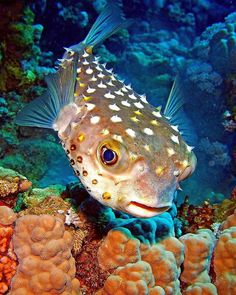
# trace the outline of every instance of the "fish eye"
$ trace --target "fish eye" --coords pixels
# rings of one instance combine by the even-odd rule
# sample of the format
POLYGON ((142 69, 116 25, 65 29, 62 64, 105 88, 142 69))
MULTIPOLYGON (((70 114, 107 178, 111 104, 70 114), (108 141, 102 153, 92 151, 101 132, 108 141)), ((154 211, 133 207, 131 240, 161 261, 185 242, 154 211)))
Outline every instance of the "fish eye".
POLYGON ((118 156, 116 152, 113 149, 109 148, 105 145, 101 147, 100 157, 102 161, 104 164, 109 166, 114 165, 116 164, 118 160, 118 156))

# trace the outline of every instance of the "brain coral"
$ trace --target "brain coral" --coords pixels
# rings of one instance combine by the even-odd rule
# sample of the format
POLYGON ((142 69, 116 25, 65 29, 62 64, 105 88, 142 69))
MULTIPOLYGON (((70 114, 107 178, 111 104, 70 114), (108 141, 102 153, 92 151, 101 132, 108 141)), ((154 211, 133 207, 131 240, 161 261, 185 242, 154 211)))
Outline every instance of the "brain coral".
POLYGON ((14 249, 19 261, 17 272, 12 281, 10 295, 51 294, 76 295, 80 294, 79 287, 79 281, 75 277, 75 263, 71 254, 72 242, 72 237, 70 233, 65 230, 63 223, 59 218, 48 215, 41 215, 37 216, 33 215, 28 215, 19 218, 16 222, 15 232, 13 240, 14 249))

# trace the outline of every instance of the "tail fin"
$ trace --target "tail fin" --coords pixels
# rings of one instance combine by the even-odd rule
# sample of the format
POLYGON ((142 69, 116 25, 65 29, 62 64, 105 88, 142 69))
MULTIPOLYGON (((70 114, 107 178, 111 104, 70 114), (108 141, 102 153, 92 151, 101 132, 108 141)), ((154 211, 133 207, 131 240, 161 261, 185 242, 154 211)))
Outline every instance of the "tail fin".
POLYGON ((95 22, 86 37, 83 42, 77 44, 70 47, 73 50, 79 52, 82 48, 93 47, 97 45, 103 42, 103 41, 122 28, 126 27, 130 21, 125 20, 122 12, 121 7, 120 1, 108 1, 108 3, 95 22))

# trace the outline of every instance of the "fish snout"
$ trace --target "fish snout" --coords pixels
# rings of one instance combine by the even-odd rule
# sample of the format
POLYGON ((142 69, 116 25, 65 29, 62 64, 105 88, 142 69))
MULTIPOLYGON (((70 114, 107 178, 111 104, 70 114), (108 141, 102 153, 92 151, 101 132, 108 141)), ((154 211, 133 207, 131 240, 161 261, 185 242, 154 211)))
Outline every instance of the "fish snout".
POLYGON ((179 176, 178 179, 179 182, 189 177, 195 170, 197 162, 197 159, 194 153, 191 153, 190 157, 189 158, 189 164, 183 171, 179 176))

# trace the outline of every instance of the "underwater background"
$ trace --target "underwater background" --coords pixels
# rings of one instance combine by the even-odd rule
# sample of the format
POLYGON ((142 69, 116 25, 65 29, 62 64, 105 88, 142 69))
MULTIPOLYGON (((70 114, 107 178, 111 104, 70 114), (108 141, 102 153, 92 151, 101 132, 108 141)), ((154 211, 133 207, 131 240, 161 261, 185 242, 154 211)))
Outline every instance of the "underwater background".
MULTIPOLYGON (((100 12, 106 4, 105 0, 22 1, 0 0, 0 231, 0 294, 95 294, 161 294, 236 294, 236 260, 230 265, 232 278, 229 283, 224 276, 217 279, 217 274, 227 272, 218 261, 223 254, 229 260, 236 256, 235 237, 230 231, 236 226, 236 216, 232 215, 236 206, 236 1, 218 0, 137 0, 123 1, 122 8, 126 17, 133 20, 131 25, 112 36, 95 50, 95 54, 122 79, 140 94, 145 93, 149 103, 156 107, 165 105, 174 80, 178 74, 185 94, 184 112, 192 134, 192 143, 198 162, 195 173, 182 184, 177 196, 178 214, 175 206, 168 212, 148 220, 138 219, 102 206, 90 198, 73 172, 56 134, 52 131, 17 126, 14 121, 17 113, 28 103, 45 91, 44 75, 55 72, 55 66, 64 53, 64 49, 83 40, 100 12), (41 232, 53 231, 53 226, 49 229, 43 227, 47 222, 61 227, 61 239, 67 240, 63 223, 57 214, 62 214, 68 230, 77 243, 60 246, 64 249, 68 246, 67 256, 72 266, 65 267, 75 269, 67 278, 67 291, 63 284, 51 292, 49 287, 44 293, 38 293, 29 286, 24 289, 17 281, 24 271, 15 272, 24 257, 24 251, 30 256, 38 254, 24 250, 23 237, 17 236, 13 241, 15 254, 9 254, 14 228, 19 236, 27 222, 23 217, 40 230, 36 234, 39 243, 41 232), (193 249, 196 241, 204 244, 202 254, 207 260, 200 271, 199 280, 186 278, 195 271, 184 261, 182 245, 193 249), (125 265, 138 263, 136 270, 145 282, 140 286, 125 284, 116 289, 116 283, 109 281, 110 276, 128 277, 118 268, 125 265), (227 254, 225 249, 215 242, 225 231, 234 252, 227 254), (171 270, 161 262, 171 264, 180 251, 172 280, 166 282, 162 276, 171 270), (119 258, 115 258, 118 251, 113 244, 115 240, 123 244, 119 258), (163 270, 156 274, 151 261, 163 266, 163 270), (195 283, 211 285, 207 286, 197 285, 198 291, 187 288, 195 283), (191 232, 199 236, 191 238, 180 238, 191 232), (184 276, 180 269, 181 260, 185 268, 184 276), (203 233, 197 231, 204 228, 212 229, 203 233), (215 264, 210 261, 215 250, 215 264), (76 277, 80 282, 69 283, 76 277), (144 278, 146 273, 150 273, 150 279, 144 278), (114 261, 107 261, 108 257, 114 257, 114 261), (39 214, 47 214, 39 220, 39 214), (156 246, 161 239, 162 246, 156 246), (162 257, 161 261, 152 257, 162 257), (155 248, 146 249, 147 245, 155 248), (140 265, 144 260, 147 265, 140 265), (105 280, 108 287, 103 287, 105 280)), ((48 278, 38 278, 34 282, 40 292, 48 278)), ((132 273, 132 265, 129 265, 128 273, 132 273)), ((28 228, 25 232, 31 233, 33 229, 28 228)))

